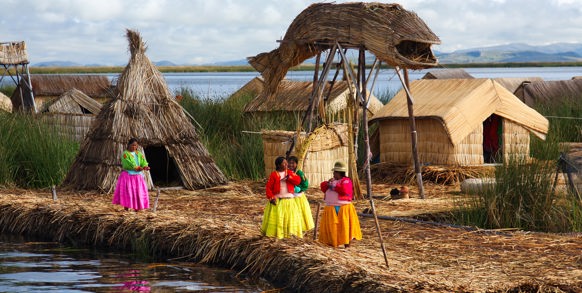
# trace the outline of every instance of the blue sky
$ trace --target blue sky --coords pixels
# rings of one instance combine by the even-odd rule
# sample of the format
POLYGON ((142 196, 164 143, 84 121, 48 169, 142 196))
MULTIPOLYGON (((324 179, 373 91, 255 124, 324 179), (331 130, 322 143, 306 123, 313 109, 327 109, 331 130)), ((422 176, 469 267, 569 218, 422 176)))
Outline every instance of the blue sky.
MULTIPOLYGON (((56 0, 0 0, 0 42, 15 41, 26 41, 31 64, 55 60, 76 62, 82 64, 123 65, 127 63, 129 56, 125 32, 126 27, 140 32, 148 47, 147 54, 152 61, 168 60, 180 64, 206 64, 216 62, 237 60, 276 48, 292 20, 310 4, 323 1, 288 0, 56 0)), ((406 9, 416 12, 440 38, 442 42, 435 50, 450 52, 459 49, 490 46, 512 43, 526 43, 532 45, 543 45, 561 42, 572 43, 582 43, 582 0, 403 0, 397 2, 406 9)), ((354 1, 334 1, 338 3, 354 1)))

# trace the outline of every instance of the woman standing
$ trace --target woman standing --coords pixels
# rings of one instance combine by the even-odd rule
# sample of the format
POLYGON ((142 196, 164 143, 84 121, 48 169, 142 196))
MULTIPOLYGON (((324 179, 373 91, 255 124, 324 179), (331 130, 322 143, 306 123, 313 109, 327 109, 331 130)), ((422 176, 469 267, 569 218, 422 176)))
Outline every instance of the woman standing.
POLYGON ((134 209, 136 212, 140 210, 149 208, 149 198, 147 185, 145 181, 143 171, 150 170, 144 154, 138 151, 138 144, 137 139, 131 138, 127 144, 127 148, 123 153, 121 160, 123 170, 120 175, 117 182, 112 203, 122 205, 125 210, 134 209))
POLYGON ((266 187, 266 196, 268 200, 264 212, 261 229, 262 234, 271 237, 275 237, 280 239, 294 235, 301 238, 303 233, 301 221, 301 214, 293 198, 294 187, 301 182, 301 178, 292 171, 288 169, 288 165, 287 160, 283 157, 279 157, 275 159, 276 170, 270 174, 266 187))
POLYGON ((326 205, 324 209, 319 230, 319 241, 334 247, 342 245, 348 248, 352 239, 361 240, 362 236, 358 217, 355 208, 352 203, 353 197, 353 184, 351 179, 346 176, 347 168, 344 162, 335 162, 333 170, 333 178, 323 182, 320 185, 321 190, 325 193, 324 198, 326 205))
POLYGON ((307 231, 314 228, 314 222, 310 206, 305 193, 308 188, 309 183, 302 170, 297 169, 298 163, 298 158, 295 156, 290 156, 288 160, 288 168, 293 171, 301 178, 301 183, 295 186, 294 193, 294 199, 300 211, 302 219, 302 227, 303 231, 307 231))

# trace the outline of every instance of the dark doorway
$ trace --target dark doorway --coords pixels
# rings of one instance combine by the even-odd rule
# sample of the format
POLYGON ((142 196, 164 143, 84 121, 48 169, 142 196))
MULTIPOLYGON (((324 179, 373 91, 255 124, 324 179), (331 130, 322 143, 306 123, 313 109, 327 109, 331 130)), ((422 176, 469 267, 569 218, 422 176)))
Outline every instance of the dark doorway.
POLYGON ((174 159, 169 156, 165 146, 147 146, 144 150, 148 163, 151 168, 150 173, 153 182, 155 186, 167 187, 174 186, 183 186, 180 175, 176 165, 174 159))
POLYGON ((491 114, 483 123, 483 145, 484 163, 502 163, 502 121, 501 117, 495 114, 491 114))

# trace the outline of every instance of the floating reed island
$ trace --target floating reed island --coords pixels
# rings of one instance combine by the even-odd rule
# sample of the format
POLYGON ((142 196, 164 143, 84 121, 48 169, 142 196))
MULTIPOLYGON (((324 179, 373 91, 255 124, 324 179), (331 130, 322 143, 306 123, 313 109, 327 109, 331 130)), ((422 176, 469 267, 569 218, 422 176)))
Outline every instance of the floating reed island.
MULTIPOLYGON (((363 215, 360 219, 365 239, 355 242, 349 249, 328 247, 312 240, 312 231, 307 233, 303 239, 290 239, 278 240, 262 237, 259 230, 265 201, 263 184, 259 182, 235 182, 227 185, 194 191, 186 190, 161 190, 156 211, 152 209, 137 213, 124 211, 118 206, 111 205, 111 195, 57 190, 56 201, 50 191, 15 190, 0 190, 0 232, 38 236, 61 242, 134 252, 168 260, 191 261, 231 268, 247 276, 267 279, 283 291, 316 292, 580 292, 582 288, 582 234, 558 234, 512 231, 476 230, 417 221, 397 220, 402 216, 410 216, 417 212, 436 212, 454 203, 443 199, 457 188, 443 185, 426 186, 426 200, 414 198, 415 190, 411 188, 412 198, 401 200, 376 200, 377 210, 381 216, 398 216, 380 223, 389 262, 386 267, 372 218, 363 215)), ((311 188, 308 193, 314 216, 321 192, 311 188)), ((374 185, 375 192, 386 193, 392 186, 374 185)), ((368 207, 368 201, 356 201, 356 209, 362 211, 368 207)), ((150 200, 155 203, 156 192, 150 192, 150 200)))

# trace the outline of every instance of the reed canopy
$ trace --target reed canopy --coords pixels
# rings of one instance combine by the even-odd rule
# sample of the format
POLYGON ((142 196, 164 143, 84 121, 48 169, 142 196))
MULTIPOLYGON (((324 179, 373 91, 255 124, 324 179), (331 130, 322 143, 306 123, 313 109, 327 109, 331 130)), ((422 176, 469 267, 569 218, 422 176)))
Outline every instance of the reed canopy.
POLYGON ((20 41, 18 42, 0 42, 0 64, 4 65, 8 65, 27 64, 28 62, 28 57, 26 49, 26 45, 24 41, 20 41))
MULTIPOLYGON (((522 102, 514 95, 492 79, 421 79, 412 82, 409 88, 414 102, 414 111, 418 136, 418 155, 423 165, 479 165, 486 162, 484 146, 489 142, 495 142, 496 161, 505 160, 510 156, 529 158, 530 133, 544 140, 550 124, 546 118, 522 102)), ((380 162, 409 164, 412 162, 410 131, 406 92, 402 90, 376 114, 370 123, 379 122, 380 162)))
MULTIPOLYGON (((258 91, 254 99, 247 103, 244 109, 244 113, 252 113, 254 114, 276 112, 291 112, 297 114, 303 115, 308 109, 313 89, 313 82, 287 80, 283 80, 279 83, 277 93, 271 98, 261 94, 264 90, 265 85, 262 77, 256 77, 248 83, 242 88, 248 88, 249 91, 258 91)), ((350 83, 344 80, 333 82, 327 82, 323 92, 325 106, 324 107, 328 115, 335 116, 343 116, 352 114, 350 109, 348 109, 348 99, 353 99, 353 93, 355 93, 355 89, 350 89, 350 83)), ((368 107, 369 117, 372 117, 383 105, 381 101, 371 93, 367 93, 369 94, 370 103, 368 107)))
POLYGON ((298 157, 300 161, 300 167, 309 181, 309 187, 318 187, 322 181, 327 181, 333 174, 332 169, 337 161, 349 162, 349 153, 348 126, 345 124, 337 124, 325 125, 308 134, 304 132, 299 133, 291 131, 269 130, 264 130, 261 132, 263 141, 264 159, 266 178, 275 168, 275 159, 280 156, 285 156, 294 139, 296 139, 294 148, 290 155, 294 155, 298 157))
POLYGON ((182 186, 188 189, 196 189, 225 184, 227 180, 201 142, 192 124, 170 91, 161 73, 151 62, 145 54, 146 47, 139 34, 131 30, 127 30, 131 58, 119 77, 117 85, 118 93, 116 97, 102 108, 83 143, 64 181, 63 185, 82 190, 97 190, 108 193, 113 191, 117 178, 121 171, 120 158, 131 137, 137 139, 152 169, 148 174, 148 186, 182 186))
POLYGON ((270 96, 276 92, 279 82, 284 79, 289 68, 293 67, 314 56, 333 47, 336 42, 344 48, 364 49, 372 53, 380 60, 388 65, 414 69, 421 69, 436 66, 438 62, 431 49, 432 44, 440 44, 440 40, 420 18, 414 13, 397 4, 355 2, 338 4, 334 3, 318 3, 310 5, 293 20, 278 48, 266 53, 262 53, 248 58, 249 63, 265 77, 266 89, 264 94, 270 96))

